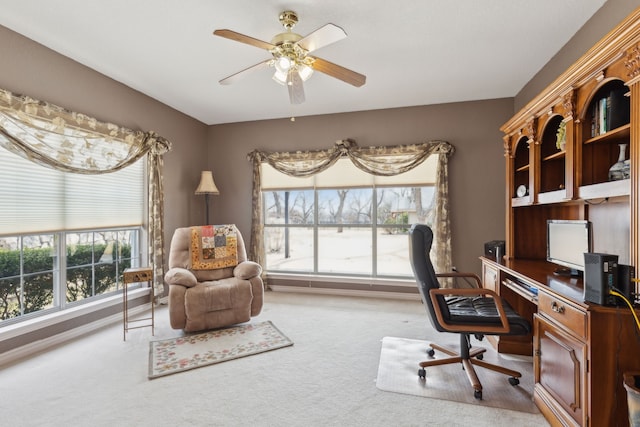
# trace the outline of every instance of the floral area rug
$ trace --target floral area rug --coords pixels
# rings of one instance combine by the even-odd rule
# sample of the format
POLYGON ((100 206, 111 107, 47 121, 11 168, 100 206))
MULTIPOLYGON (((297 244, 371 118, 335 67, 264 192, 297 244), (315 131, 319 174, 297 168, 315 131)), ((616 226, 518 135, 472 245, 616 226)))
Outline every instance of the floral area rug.
POLYGON ((151 379, 159 377, 252 355, 293 345, 292 341, 278 330, 270 320, 258 323, 247 324, 169 339, 150 341, 149 378, 151 379))

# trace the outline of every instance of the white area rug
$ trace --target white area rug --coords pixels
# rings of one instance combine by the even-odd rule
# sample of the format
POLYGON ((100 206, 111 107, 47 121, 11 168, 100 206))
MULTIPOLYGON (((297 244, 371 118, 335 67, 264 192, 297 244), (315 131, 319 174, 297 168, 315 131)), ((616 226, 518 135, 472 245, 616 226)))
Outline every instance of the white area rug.
MULTIPOLYGON (((437 399, 508 409, 523 412, 540 413, 532 400, 533 392, 533 379, 531 358, 522 357, 523 361, 517 359, 518 356, 508 357, 499 354, 491 348, 489 342, 483 346, 488 349, 484 356, 484 360, 492 363, 498 361, 502 365, 521 372, 520 384, 514 387, 509 384, 508 376, 479 367, 474 367, 483 387, 483 400, 475 399, 472 387, 460 363, 426 368, 426 380, 421 380, 418 375, 418 363, 429 359, 426 353, 429 343, 425 341, 390 337, 385 337, 382 341, 382 345, 376 385, 380 390, 437 399)), ((441 352, 436 351, 435 357, 444 357, 441 352)))

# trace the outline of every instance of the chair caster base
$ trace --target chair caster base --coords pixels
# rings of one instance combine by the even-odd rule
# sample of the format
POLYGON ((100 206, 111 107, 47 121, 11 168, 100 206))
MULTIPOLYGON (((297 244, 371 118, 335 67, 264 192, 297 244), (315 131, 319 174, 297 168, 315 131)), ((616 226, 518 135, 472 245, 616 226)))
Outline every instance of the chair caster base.
POLYGON ((520 382, 518 378, 514 377, 509 377, 508 379, 509 383, 513 386, 517 386, 520 382))
POLYGON ((426 370, 424 368, 420 368, 418 371, 418 374, 419 378, 423 380, 426 379, 426 370))
POLYGON ((474 390, 474 398, 478 400, 482 400, 482 390, 474 390))

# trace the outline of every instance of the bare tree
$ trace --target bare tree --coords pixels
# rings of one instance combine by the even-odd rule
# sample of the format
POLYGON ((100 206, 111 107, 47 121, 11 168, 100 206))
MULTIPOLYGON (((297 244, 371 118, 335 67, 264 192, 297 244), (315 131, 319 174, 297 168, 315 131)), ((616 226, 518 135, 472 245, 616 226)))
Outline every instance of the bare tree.
POLYGON ((383 205, 385 193, 385 190, 383 189, 382 188, 378 198, 377 199, 377 204, 376 209, 380 209, 383 205))
POLYGON ((423 207, 422 200, 422 195, 421 188, 415 186, 412 190, 412 196, 415 206, 416 210, 416 214, 419 222, 424 223, 426 218, 426 212, 423 207))
MULTIPOLYGON (((388 222, 391 216, 391 212, 392 208, 391 203, 387 200, 385 200, 385 195, 386 197, 385 191, 390 191, 382 189, 377 200, 377 219, 378 223, 385 224, 388 222)), ((391 194, 395 194, 395 191, 391 190, 391 194)))
POLYGON ((359 223, 362 216, 366 222, 371 223, 371 192, 368 198, 364 192, 359 192, 357 197, 353 197, 351 205, 350 203, 350 208, 353 212, 355 216, 355 221, 359 223))
MULTIPOLYGON (((339 198, 339 202, 338 207, 335 214, 335 220, 336 224, 343 224, 343 213, 346 197, 349 191, 348 189, 344 190, 337 190, 339 198)), ((343 233, 343 226, 339 226, 337 232, 339 233, 343 233)))
POLYGON ((309 219, 313 214, 314 206, 313 202, 309 203, 307 201, 307 192, 302 191, 297 194, 294 202, 294 206, 300 206, 300 211, 296 213, 299 218, 299 222, 305 224, 307 223, 309 219))
MULTIPOLYGON (((272 194, 274 201, 274 203, 272 207, 275 207, 276 213, 276 218, 282 218, 283 214, 283 211, 282 202, 280 198, 280 194, 276 191, 273 191, 272 194)), ((271 210, 271 207, 267 208, 271 210)))

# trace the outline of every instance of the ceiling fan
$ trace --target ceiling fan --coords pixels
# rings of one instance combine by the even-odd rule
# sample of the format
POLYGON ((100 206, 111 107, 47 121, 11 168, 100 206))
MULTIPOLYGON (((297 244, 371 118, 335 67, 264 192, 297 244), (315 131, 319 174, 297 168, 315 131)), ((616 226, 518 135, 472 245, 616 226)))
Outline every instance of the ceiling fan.
POLYGON ((316 70, 357 87, 364 85, 366 76, 320 58, 308 54, 318 49, 345 38, 347 35, 343 29, 331 23, 325 25, 304 37, 291 31, 298 21, 298 15, 292 11, 284 11, 279 16, 279 20, 286 31, 273 37, 270 43, 227 29, 219 29, 214 31, 214 35, 240 42, 266 50, 271 53, 272 57, 268 59, 227 77, 219 81, 220 84, 227 85, 235 82, 249 73, 267 67, 275 67, 273 79, 277 82, 288 87, 289 96, 291 104, 302 104, 305 99, 303 84, 316 70))

